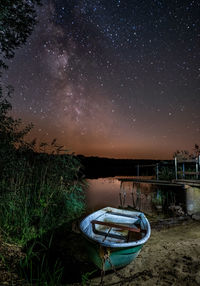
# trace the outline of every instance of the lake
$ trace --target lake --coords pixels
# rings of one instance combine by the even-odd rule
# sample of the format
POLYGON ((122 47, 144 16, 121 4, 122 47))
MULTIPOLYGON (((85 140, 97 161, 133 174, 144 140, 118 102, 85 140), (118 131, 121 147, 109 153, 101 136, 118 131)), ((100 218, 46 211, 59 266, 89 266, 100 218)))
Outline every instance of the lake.
POLYGON ((162 216, 166 217, 177 216, 181 216, 187 214, 191 215, 200 213, 200 189, 192 187, 185 188, 182 186, 179 187, 175 186, 163 186, 147 183, 137 183, 129 181, 121 181, 114 177, 115 178, 110 178, 88 179, 88 189, 86 194, 87 206, 88 210, 92 212, 96 210, 107 206, 116 207, 120 206, 125 207, 129 206, 146 214, 153 216, 162 216))

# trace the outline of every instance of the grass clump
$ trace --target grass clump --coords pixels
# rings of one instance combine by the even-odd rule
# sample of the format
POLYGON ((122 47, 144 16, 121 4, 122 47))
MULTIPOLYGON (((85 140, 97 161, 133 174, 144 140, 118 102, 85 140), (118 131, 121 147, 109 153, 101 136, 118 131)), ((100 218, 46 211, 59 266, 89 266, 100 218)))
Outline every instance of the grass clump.
POLYGON ((28 285, 42 285, 51 286, 60 285, 63 273, 64 268, 62 264, 58 259, 52 263, 52 259, 49 255, 49 251, 51 247, 52 236, 51 236, 48 243, 45 244, 40 241, 34 240, 27 248, 26 254, 25 258, 21 259, 18 265, 18 272, 20 276, 24 278, 24 281, 28 282, 28 285))
MULTIPOLYGON (((1 88, 0 93, 0 195, 0 232, 1 236, 5 241, 25 247, 31 241, 31 245, 40 244, 41 237, 48 233, 51 235, 59 227, 63 225, 69 226, 72 221, 81 216, 85 208, 84 195, 84 190, 85 182, 80 176, 80 163, 74 155, 69 153, 56 143, 55 138, 50 144, 42 143, 38 146, 35 139, 31 142, 26 142, 24 138, 31 130, 32 124, 23 127, 21 120, 13 119, 9 114, 11 106, 7 99, 3 97, 1 88), (46 154, 47 147, 49 151, 46 154)), ((30 246, 26 251, 26 256, 19 264, 20 273, 28 282, 36 281, 45 285, 55 285, 60 279, 62 272, 62 267, 58 260, 54 266, 53 270, 49 265, 46 252, 49 247, 45 246, 42 251, 37 252, 34 247, 30 246), (33 260, 36 271, 32 271, 33 260), (42 264, 36 260, 42 261, 42 264)))
POLYGON ((64 223, 69 223, 74 219, 80 216, 84 208, 84 203, 82 189, 78 183, 74 183, 68 188, 62 185, 52 184, 49 180, 41 185, 37 182, 33 184, 26 183, 19 187, 15 185, 15 189, 9 192, 7 191, 1 194, 0 206, 1 214, 1 218, 0 226, 3 231, 4 236, 8 240, 19 243, 23 245, 31 239, 39 237, 48 231, 53 230, 64 223))
POLYGON ((23 245, 29 240, 40 236, 46 232, 59 226, 64 223, 68 223, 80 215, 84 209, 84 194, 83 189, 84 183, 79 176, 80 163, 73 154, 59 154, 65 151, 62 146, 57 146, 55 138, 49 145, 46 143, 41 143, 39 147, 40 149, 48 146, 51 151, 50 154, 42 152, 36 152, 36 139, 29 143, 24 140, 25 135, 31 130, 32 124, 23 128, 20 120, 13 119, 9 114, 11 107, 7 99, 4 99, 1 92, 0 97, 0 167, 1 176, 0 179, 0 215, 1 213, 0 227, 4 236, 12 241, 17 242, 23 245))

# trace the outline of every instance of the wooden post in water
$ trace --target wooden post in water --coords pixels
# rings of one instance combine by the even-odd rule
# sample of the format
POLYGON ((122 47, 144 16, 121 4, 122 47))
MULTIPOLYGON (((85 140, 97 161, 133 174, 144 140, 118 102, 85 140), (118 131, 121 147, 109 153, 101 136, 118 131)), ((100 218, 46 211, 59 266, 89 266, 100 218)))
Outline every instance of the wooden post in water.
POLYGON ((137 176, 139 176, 139 163, 137 166, 137 176))
MULTIPOLYGON (((198 157, 198 172, 200 172, 200 154, 198 157)), ((198 173, 198 175, 199 175, 199 174, 198 173)), ((198 177, 199 179, 199 176, 198 177)))
POLYGON ((121 180, 120 187, 119 197, 120 201, 120 205, 122 208, 122 196, 121 198, 122 191, 121 191, 123 187, 123 184, 121 180))
POLYGON ((120 195, 120 199, 121 207, 124 208, 126 200, 126 192, 121 192, 120 195))
POLYGON ((199 157, 200 156, 196 157, 196 178, 198 181, 198 177, 199 173, 198 175, 199 169, 199 157))
POLYGON ((177 168, 177 157, 175 157, 174 161, 175 159, 175 179, 177 180, 178 179, 177 168))
POLYGON ((126 201, 126 192, 124 191, 120 191, 119 195, 120 199, 120 205, 123 209, 124 208, 126 201))
POLYGON ((119 194, 120 201, 120 205, 122 208, 122 200, 121 193, 122 195, 121 191, 119 194))
POLYGON ((131 194, 132 198, 132 202, 133 208, 137 208, 135 207, 134 194, 132 190, 131 194))
POLYGON ((132 184, 132 192, 131 190, 132 202, 133 208, 135 208, 134 194, 134 181, 132 184))
POLYGON ((159 165, 160 164, 156 163, 156 180, 159 180, 159 165))
POLYGON ((182 169, 182 173, 183 171, 182 178, 185 178, 185 164, 183 162, 182 169))
POLYGON ((123 195, 123 208, 125 206, 126 200, 126 192, 124 190, 123 195))

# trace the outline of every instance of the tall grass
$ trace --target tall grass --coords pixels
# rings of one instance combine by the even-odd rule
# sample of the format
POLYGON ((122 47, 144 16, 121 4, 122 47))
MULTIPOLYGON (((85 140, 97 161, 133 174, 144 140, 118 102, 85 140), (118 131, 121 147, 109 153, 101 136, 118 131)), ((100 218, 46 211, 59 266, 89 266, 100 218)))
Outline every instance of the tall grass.
POLYGON ((0 212, 1 214, 0 227, 3 231, 3 234, 6 238, 23 245, 29 240, 41 236, 46 232, 72 220, 80 216, 84 208, 84 198, 83 187, 84 183, 79 180, 77 176, 78 168, 78 161, 70 155, 60 156, 61 155, 33 154, 37 157, 34 162, 30 163, 30 159, 24 163, 23 169, 19 170, 8 180, 4 179, 0 181, 0 212), (69 164, 72 164, 71 169, 69 164), (74 169, 72 170, 72 165, 74 169))
POLYGON ((20 277, 24 278, 24 281, 28 282, 29 285, 46 285, 51 286, 60 285, 64 268, 62 264, 58 259, 52 263, 50 258, 48 252, 51 246, 52 236, 51 236, 48 244, 44 244, 41 242, 35 241, 28 247, 25 258, 21 260, 18 266, 18 270, 20 277), (37 250, 34 249, 37 248, 37 250))
POLYGON ((33 245, 40 243, 40 238, 47 233, 53 233, 60 226, 64 224, 69 225, 71 221, 80 216, 84 210, 85 206, 84 197, 84 188, 85 182, 80 177, 80 164, 76 157, 72 154, 68 154, 67 151, 57 144, 55 138, 50 144, 42 143, 38 146, 36 152, 36 140, 29 142, 24 141, 24 137, 32 128, 31 124, 23 128, 21 121, 13 119, 9 114, 11 107, 10 103, 4 98, 0 88, 0 235, 6 240, 25 247, 31 240, 33 242, 26 252, 26 258, 20 262, 19 272, 28 282, 37 281, 44 283, 42 285, 54 285, 60 279, 62 267, 57 260, 54 269, 50 269, 45 250, 49 248, 44 246, 44 251, 37 253, 33 245), (32 265, 37 259, 38 258, 42 264, 38 262, 34 266, 37 270, 32 271, 32 265), (48 147, 50 153, 45 153, 48 147), (32 277, 33 273, 37 277, 32 277))
POLYGON ((52 258, 47 255, 49 249, 46 245, 43 247, 40 239, 46 234, 53 234, 55 230, 64 224, 66 228, 75 219, 80 217, 85 208, 84 195, 83 189, 85 185, 84 181, 78 178, 79 163, 75 157, 71 155, 57 155, 39 154, 31 153, 31 156, 26 155, 26 160, 23 159, 23 165, 20 160, 17 162, 19 170, 14 172, 10 178, 1 178, 0 183, 0 232, 6 241, 13 242, 24 247, 31 241, 31 246, 25 248, 26 258, 21 260, 18 268, 20 277, 32 285, 58 285, 62 277, 63 270, 63 266, 58 259, 52 264, 52 258), (35 250, 35 244, 40 244, 40 252, 35 250))

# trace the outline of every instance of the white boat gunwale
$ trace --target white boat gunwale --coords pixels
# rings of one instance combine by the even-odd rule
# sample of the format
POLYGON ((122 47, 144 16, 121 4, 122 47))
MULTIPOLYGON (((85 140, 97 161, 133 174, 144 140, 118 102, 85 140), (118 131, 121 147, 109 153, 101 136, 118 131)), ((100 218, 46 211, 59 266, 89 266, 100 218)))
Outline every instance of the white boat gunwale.
POLYGON ((129 248, 136 247, 140 245, 142 245, 149 239, 151 232, 151 228, 149 223, 146 217, 142 212, 126 210, 113 208, 111 207, 106 207, 91 214, 84 219, 82 221, 80 224, 80 228, 82 232, 87 239, 94 243, 95 242, 105 247, 116 248, 129 248), (105 240, 100 239, 97 237, 93 236, 93 227, 92 222, 93 220, 97 220, 107 213, 114 213, 119 216, 128 218, 133 219, 139 219, 141 220, 141 224, 143 224, 143 230, 146 230, 146 234, 140 239, 136 241, 124 242, 117 242, 105 240))

